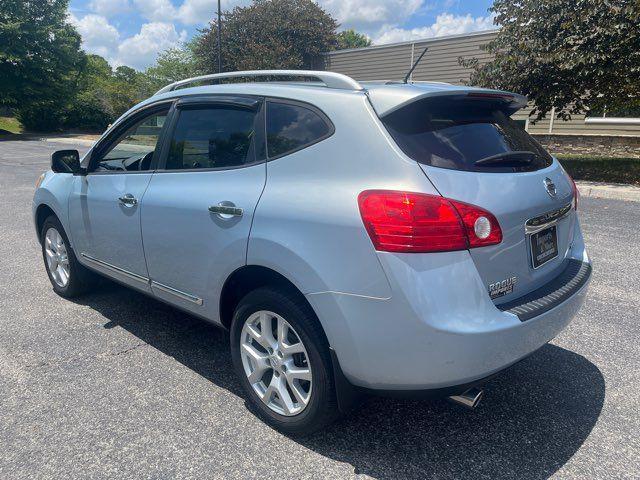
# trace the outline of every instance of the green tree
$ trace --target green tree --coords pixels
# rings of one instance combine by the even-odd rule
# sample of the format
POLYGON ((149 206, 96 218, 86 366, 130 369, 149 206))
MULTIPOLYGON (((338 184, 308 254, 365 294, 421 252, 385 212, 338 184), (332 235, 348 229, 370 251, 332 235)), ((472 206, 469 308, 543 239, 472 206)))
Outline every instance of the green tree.
POLYGON ((76 92, 65 104, 63 126, 71 129, 96 130, 102 129, 112 121, 115 116, 108 90, 108 86, 113 74, 112 68, 105 59, 97 55, 88 55, 83 69, 78 78, 76 92))
POLYGON ((531 113, 539 120, 554 107, 560 118, 567 119, 573 114, 601 108, 603 104, 613 109, 640 102, 640 1, 630 0, 495 0, 491 10, 495 15, 495 22, 502 27, 496 38, 484 48, 496 57, 484 65, 474 59, 460 59, 461 64, 474 69, 470 82, 478 85, 516 91, 526 95, 535 102, 535 110, 531 113))
POLYGON ((80 47, 81 38, 74 28, 66 21, 68 0, 0 0, 0 104, 14 108, 19 119, 27 129, 38 130, 51 130, 59 127, 62 121, 66 101, 75 91, 78 75, 86 59, 80 47))
POLYGON ((159 89, 173 82, 196 76, 202 74, 198 68, 193 51, 194 46, 193 42, 179 47, 171 48, 159 54, 154 65, 146 69, 144 73, 144 79, 147 83, 146 88, 150 95, 159 89))
POLYGON ((349 29, 339 32, 337 35, 337 49, 347 49, 360 48, 367 47, 372 45, 372 41, 367 35, 359 33, 353 29, 349 29))
POLYGON ((64 111, 64 124, 65 128, 97 131, 101 131, 131 107, 148 96, 144 85, 144 75, 130 67, 120 66, 114 70, 105 59, 97 55, 88 55, 85 66, 78 79, 76 94, 70 98, 64 111))
MULTIPOLYGON (((264 69, 303 69, 314 68, 319 64, 321 53, 334 49, 336 45, 336 21, 312 0, 256 0, 248 7, 236 7, 231 11, 225 12, 221 31, 222 43, 223 71, 264 69)), ((198 69, 205 72, 217 72, 217 22, 213 22, 195 39, 194 52, 198 69)))

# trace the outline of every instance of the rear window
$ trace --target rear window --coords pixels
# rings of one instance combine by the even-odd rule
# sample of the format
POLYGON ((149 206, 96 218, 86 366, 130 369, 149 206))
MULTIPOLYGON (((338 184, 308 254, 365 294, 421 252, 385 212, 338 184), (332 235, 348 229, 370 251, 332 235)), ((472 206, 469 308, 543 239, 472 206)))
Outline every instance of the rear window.
POLYGON ((398 145, 408 156, 421 163, 437 167, 457 170, 491 172, 512 172, 533 171, 547 167, 552 164, 552 158, 539 143, 535 140, 514 120, 494 104, 472 100, 428 99, 416 102, 384 117, 383 122, 398 145))
POLYGON ((225 168, 239 167, 255 161, 250 148, 254 134, 254 122, 256 111, 230 106, 214 105, 180 109, 178 119, 172 137, 165 169, 169 170, 225 168))

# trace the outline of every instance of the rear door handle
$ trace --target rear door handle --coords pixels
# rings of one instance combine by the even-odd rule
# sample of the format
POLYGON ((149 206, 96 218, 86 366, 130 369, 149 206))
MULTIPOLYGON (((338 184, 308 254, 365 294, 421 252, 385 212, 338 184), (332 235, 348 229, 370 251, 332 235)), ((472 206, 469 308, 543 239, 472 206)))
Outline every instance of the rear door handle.
POLYGON ((137 205, 137 199, 131 194, 128 193, 124 195, 119 197, 118 199, 120 203, 121 204, 125 206, 130 207, 137 205))
POLYGON ((229 205, 230 202, 221 202, 219 205, 213 206, 208 207, 208 211, 212 213, 216 214, 222 218, 227 219, 234 217, 241 217, 243 214, 243 209, 233 205, 229 205))

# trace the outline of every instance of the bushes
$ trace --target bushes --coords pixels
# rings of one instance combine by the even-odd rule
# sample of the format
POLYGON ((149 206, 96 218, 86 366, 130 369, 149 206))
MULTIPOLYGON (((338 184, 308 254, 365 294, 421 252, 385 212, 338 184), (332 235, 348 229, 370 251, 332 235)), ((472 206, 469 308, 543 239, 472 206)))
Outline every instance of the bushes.
POLYGON ((64 108, 61 108, 58 102, 52 101, 40 101, 23 104, 16 112, 16 117, 27 131, 53 131, 58 129, 64 120, 64 108))
POLYGON ((107 95, 101 90, 88 91, 80 92, 66 110, 63 122, 63 126, 70 129, 75 129, 93 131, 103 131, 116 117, 107 95))
POLYGON ((601 157, 582 155, 558 155, 558 159, 563 166, 572 177, 576 180, 581 180, 614 183, 622 183, 640 185, 640 158, 623 158, 601 157))

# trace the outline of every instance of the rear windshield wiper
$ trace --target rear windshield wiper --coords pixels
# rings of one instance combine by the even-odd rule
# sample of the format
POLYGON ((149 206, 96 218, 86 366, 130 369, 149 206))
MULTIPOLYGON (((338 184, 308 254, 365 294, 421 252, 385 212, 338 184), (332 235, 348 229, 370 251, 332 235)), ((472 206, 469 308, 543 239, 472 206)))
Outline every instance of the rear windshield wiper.
POLYGON ((508 166, 505 164, 512 165, 527 165, 531 163, 536 154, 530 151, 508 151, 480 159, 474 162, 474 165, 479 166, 508 166))

